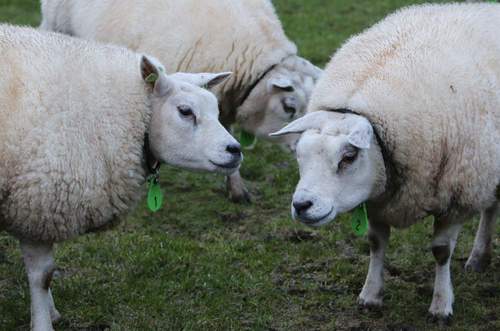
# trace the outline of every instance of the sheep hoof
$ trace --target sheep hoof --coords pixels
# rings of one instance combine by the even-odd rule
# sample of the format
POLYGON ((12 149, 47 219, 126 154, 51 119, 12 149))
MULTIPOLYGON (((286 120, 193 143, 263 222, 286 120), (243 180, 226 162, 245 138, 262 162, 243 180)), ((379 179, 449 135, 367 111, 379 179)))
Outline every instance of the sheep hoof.
POLYGON ((487 254, 480 256, 473 255, 475 256, 471 255, 465 265, 465 270, 468 272, 474 272, 481 273, 485 271, 487 269, 491 262, 491 255, 487 254))
POLYGON ((250 195, 247 193, 246 193, 242 195, 232 195, 230 196, 230 200, 235 203, 242 204, 251 204, 252 202, 250 195))
POLYGON ((53 324, 58 323, 62 318, 61 314, 56 310, 55 311, 51 311, 50 316, 51 314, 51 320, 53 324))
POLYGON ((229 197, 232 202, 242 204, 250 204, 252 201, 250 193, 245 189, 243 189, 243 190, 236 192, 230 190, 229 193, 229 197))
POLYGON ((382 299, 369 300, 361 298, 358 298, 358 305, 360 309, 364 310, 373 311, 378 311, 382 309, 383 303, 382 299))
POLYGON ((453 321, 453 315, 451 314, 446 315, 429 313, 427 319, 428 323, 436 324, 440 327, 451 326, 453 321))

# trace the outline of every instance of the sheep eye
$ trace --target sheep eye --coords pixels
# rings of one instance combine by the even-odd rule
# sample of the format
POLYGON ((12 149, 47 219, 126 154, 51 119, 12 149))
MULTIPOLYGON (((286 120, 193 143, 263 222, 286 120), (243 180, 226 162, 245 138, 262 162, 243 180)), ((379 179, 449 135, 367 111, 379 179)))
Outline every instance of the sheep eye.
POLYGON ((285 113, 289 114, 293 116, 296 114, 296 109, 295 107, 288 104, 286 103, 288 102, 284 101, 282 103, 285 113))
POLYGON ((338 169, 340 171, 345 169, 349 166, 355 162, 358 157, 359 153, 359 149, 355 148, 351 149, 350 149, 344 153, 344 154, 341 161, 339 162, 338 169))
POLYGON ((186 117, 193 116, 194 116, 193 110, 188 106, 178 106, 178 110, 181 115, 186 117))

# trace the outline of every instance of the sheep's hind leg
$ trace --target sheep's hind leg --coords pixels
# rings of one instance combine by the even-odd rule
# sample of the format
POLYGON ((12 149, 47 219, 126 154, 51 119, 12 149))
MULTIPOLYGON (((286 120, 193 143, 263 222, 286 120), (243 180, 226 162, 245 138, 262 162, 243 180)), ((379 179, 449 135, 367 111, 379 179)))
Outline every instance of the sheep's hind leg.
POLYGON ((434 233, 432 245, 432 251, 436 261, 436 272, 435 277, 433 299, 429 311, 431 317, 434 322, 442 322, 446 324, 450 324, 453 313, 453 307, 454 297, 450 271, 451 258, 456 245, 457 238, 463 224, 450 224, 446 218, 436 219, 434 226, 434 233))
POLYGON ((244 182, 238 170, 235 173, 227 177, 226 185, 228 191, 229 197, 233 202, 238 203, 251 203, 251 198, 249 193, 245 186, 244 182))
POLYGON ((53 330, 52 324, 52 320, 60 317, 54 305, 50 290, 50 284, 55 267, 52 251, 52 244, 46 244, 25 242, 21 242, 21 248, 29 282, 31 299, 31 329, 34 331, 49 331, 53 330))
POLYGON ((492 237, 498 213, 498 204, 495 204, 494 206, 482 212, 479 227, 476 234, 474 245, 465 267, 467 271, 483 272, 487 268, 491 261, 492 244, 492 237))
POLYGON ((56 309, 52 294, 50 287, 48 290, 49 294, 48 301, 49 299, 49 307, 51 319, 52 323, 56 323, 61 320, 61 315, 57 309, 56 309))
POLYGON ((363 288, 358 300, 358 302, 361 307, 372 308, 382 306, 383 300, 384 279, 383 279, 385 251, 387 246, 390 235, 390 227, 387 225, 378 223, 374 223, 370 221, 368 238, 370 243, 370 260, 368 274, 363 288))

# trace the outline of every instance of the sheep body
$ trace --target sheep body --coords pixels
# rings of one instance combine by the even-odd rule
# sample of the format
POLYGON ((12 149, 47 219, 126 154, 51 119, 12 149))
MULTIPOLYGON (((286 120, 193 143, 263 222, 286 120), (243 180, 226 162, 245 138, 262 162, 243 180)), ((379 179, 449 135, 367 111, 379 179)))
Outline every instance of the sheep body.
POLYGON ((219 111, 216 97, 201 86, 210 86, 222 83, 229 73, 207 74, 193 74, 181 73, 166 75, 162 66, 156 59, 119 47, 101 45, 54 33, 42 32, 33 29, 0 25, 0 162, 0 230, 6 230, 19 239, 30 287, 31 305, 31 330, 36 331, 53 330, 52 323, 60 318, 51 294, 50 285, 55 268, 52 244, 86 233, 105 229, 113 225, 137 204, 147 174, 157 175, 160 163, 167 163, 194 170, 217 171, 227 175, 237 170, 242 159, 240 146, 218 120, 219 111))
POLYGON ((1 25, 0 30, 0 105, 0 222, 0 226, 21 239, 39 242, 58 242, 107 226, 137 203, 145 176, 143 161, 144 135, 150 115, 150 105, 145 86, 138 72, 141 57, 125 49, 109 46, 99 46, 52 33, 41 34, 31 29, 1 25))
POLYGON ((411 7, 397 12, 363 33, 350 39, 334 56, 312 96, 310 110, 348 108, 368 118, 380 137, 386 156, 390 161, 390 176, 394 181, 388 186, 385 194, 372 205, 370 215, 388 222, 395 227, 408 227, 429 214, 440 215, 454 212, 463 216, 490 208, 497 199, 496 193, 500 180, 500 40, 497 33, 500 26, 500 6, 492 4, 449 4, 411 7))
POLYGON ((452 315, 454 298, 450 269, 451 259, 462 224, 473 214, 481 212, 481 223, 467 267, 481 271, 489 262, 491 250, 491 238, 498 209, 498 191, 500 184, 500 39, 497 32, 500 28, 500 4, 452 4, 413 6, 396 12, 361 34, 350 39, 333 57, 312 95, 307 115, 275 134, 304 133, 298 145, 297 153, 301 171, 301 180, 294 195, 293 213, 304 222, 319 225, 325 224, 335 218, 337 213, 350 210, 367 201, 369 217, 370 265, 364 287, 359 296, 359 303, 364 307, 381 306, 384 281, 383 262, 392 227, 405 228, 430 215, 434 216, 432 252, 436 260, 436 272, 433 298, 429 311, 434 318, 448 322, 452 315))
MULTIPOLYGON (((290 56, 296 55, 297 47, 287 39, 270 1, 266 0, 237 1, 233 0, 218 0, 200 3, 196 0, 179 1, 171 0, 166 1, 148 0, 138 2, 131 0, 99 0, 66 2, 62 0, 44 0, 42 7, 44 18, 42 28, 58 31, 85 38, 124 45, 136 51, 148 53, 160 59, 168 72, 202 72, 233 71, 233 76, 216 91, 223 110, 227 104, 234 109, 226 109, 227 112, 233 112, 239 100, 230 100, 244 97, 240 94, 267 70, 290 56)), ((224 115, 235 117, 234 113, 224 115)))
MULTIPOLYGON (((168 71, 200 72, 229 71, 234 73, 231 79, 213 90, 218 97, 221 111, 220 120, 227 129, 237 122, 242 129, 263 139, 269 139, 269 133, 276 131, 286 123, 304 114, 312 90, 321 70, 297 55, 297 47, 286 36, 270 0, 215 0, 203 2, 196 0, 147 0, 143 1, 121 0, 42 0, 43 21, 40 28, 60 32, 83 38, 122 45, 136 51, 145 52, 159 58, 168 71)), ((239 174, 228 177, 227 185, 231 199, 236 202, 249 201, 250 197, 239 174)), ((272 140, 293 148, 297 139, 293 137, 272 140)))

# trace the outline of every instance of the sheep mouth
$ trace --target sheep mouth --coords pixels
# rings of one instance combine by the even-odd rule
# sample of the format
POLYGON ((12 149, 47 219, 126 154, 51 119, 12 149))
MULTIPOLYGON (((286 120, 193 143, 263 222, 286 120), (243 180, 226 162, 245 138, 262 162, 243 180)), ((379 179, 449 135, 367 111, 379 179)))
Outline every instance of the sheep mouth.
POLYGON ((232 170, 238 168, 240 164, 241 158, 240 160, 239 158, 224 164, 217 163, 210 160, 211 163, 217 167, 220 168, 227 170, 232 170))
POLYGON ((299 217, 299 220, 304 224, 309 226, 313 226, 318 225, 321 223, 322 223, 330 217, 334 210, 333 206, 330 211, 324 215, 320 217, 314 218, 304 217, 306 216, 299 217))

